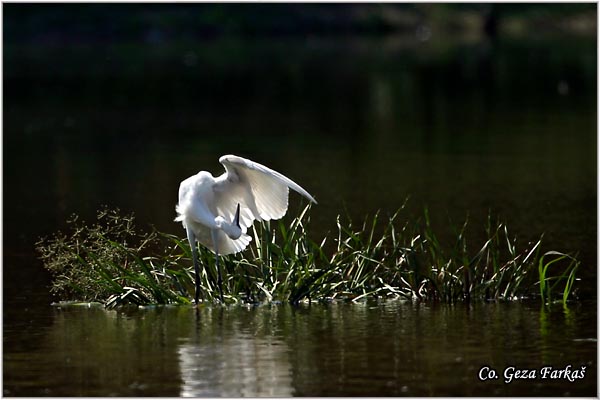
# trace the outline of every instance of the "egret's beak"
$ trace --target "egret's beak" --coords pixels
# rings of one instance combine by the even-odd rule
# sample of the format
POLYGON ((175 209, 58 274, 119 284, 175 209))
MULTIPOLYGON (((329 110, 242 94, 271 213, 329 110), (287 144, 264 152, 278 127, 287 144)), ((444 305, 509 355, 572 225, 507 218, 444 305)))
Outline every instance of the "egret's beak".
POLYGON ((240 214, 240 205, 238 202, 237 209, 234 219, 233 224, 237 226, 237 227, 241 229, 239 222, 240 214))

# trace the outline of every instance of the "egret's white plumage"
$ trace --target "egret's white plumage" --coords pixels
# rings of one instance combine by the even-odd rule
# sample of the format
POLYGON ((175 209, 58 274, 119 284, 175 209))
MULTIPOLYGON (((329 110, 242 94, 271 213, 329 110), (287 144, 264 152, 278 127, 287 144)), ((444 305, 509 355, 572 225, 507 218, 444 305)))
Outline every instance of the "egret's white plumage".
POLYGON ((194 251, 195 265, 196 259, 194 240, 196 240, 217 254, 232 254, 244 250, 251 241, 251 237, 245 233, 254 221, 278 219, 284 216, 288 207, 289 188, 299 193, 315 204, 315 199, 303 188, 287 177, 261 164, 233 155, 224 155, 219 160, 227 172, 217 177, 204 170, 180 182, 179 199, 176 209, 178 215, 175 220, 182 222, 194 251), (236 222, 236 212, 239 207, 239 217, 236 222))

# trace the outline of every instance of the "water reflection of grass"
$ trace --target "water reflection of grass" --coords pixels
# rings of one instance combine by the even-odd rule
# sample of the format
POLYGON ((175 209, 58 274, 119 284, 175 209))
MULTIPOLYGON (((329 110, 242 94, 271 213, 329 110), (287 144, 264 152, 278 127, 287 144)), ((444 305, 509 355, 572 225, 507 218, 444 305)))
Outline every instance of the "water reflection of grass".
MULTIPOLYGON (((517 249, 517 239, 510 235, 507 226, 489 218, 485 229, 487 241, 473 250, 467 243, 468 220, 460 227, 455 229, 452 239, 443 243, 432 229, 427 209, 422 217, 412 221, 403 216, 404 206, 391 216, 384 217, 379 213, 357 225, 347 218, 337 217, 337 234, 327 236, 319 243, 308 238, 307 226, 310 222, 310 207, 306 207, 301 214, 287 225, 283 222, 256 224, 251 245, 239 255, 222 257, 225 273, 224 291, 227 303, 285 301, 296 303, 303 301, 340 299, 356 301, 368 297, 401 298, 452 303, 460 301, 489 300, 513 300, 540 295, 543 302, 548 303, 559 292, 565 305, 574 292, 575 273, 580 263, 575 257, 554 251, 541 253, 542 239, 517 249)), ((133 215, 123 215, 117 210, 103 209, 98 214, 98 221, 93 224, 81 224, 76 217, 69 222, 73 229, 68 235, 61 233, 39 241, 37 247, 45 266, 54 275, 52 291, 62 298, 103 302, 110 307, 129 303, 140 304, 189 304, 193 293, 193 275, 190 244, 176 236, 155 231, 141 232, 135 227, 133 215)), ((201 286, 205 302, 217 301, 219 292, 215 283, 217 274, 213 254, 200 246, 199 257, 204 269, 201 276, 201 286)))

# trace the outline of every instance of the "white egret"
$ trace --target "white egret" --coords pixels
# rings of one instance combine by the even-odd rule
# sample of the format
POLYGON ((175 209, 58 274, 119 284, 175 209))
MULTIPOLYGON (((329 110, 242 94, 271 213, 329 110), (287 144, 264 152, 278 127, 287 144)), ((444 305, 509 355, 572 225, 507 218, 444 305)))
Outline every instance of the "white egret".
POLYGON ((179 189, 176 221, 181 221, 185 229, 192 251, 195 274, 195 300, 198 305, 200 288, 199 281, 199 265, 196 244, 196 240, 216 254, 216 265, 221 301, 223 301, 221 273, 218 264, 219 255, 233 254, 244 250, 252 239, 246 232, 255 220, 261 221, 281 218, 285 215, 288 207, 288 197, 290 188, 302 195, 315 204, 315 199, 303 188, 287 177, 261 164, 233 155, 224 155, 219 160, 227 172, 217 177, 206 171, 201 171, 181 182, 179 189))

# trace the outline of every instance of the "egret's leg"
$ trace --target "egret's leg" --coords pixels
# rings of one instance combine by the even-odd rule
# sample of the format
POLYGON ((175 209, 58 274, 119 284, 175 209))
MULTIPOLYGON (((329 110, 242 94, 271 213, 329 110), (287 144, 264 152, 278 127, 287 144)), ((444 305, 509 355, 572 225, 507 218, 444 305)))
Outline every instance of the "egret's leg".
POLYGON ((217 252, 216 257, 216 266, 218 274, 218 282, 220 297, 220 299, 222 303, 224 302, 222 284, 222 277, 220 268, 219 263, 219 256, 217 252))
POLYGON ((217 270, 218 278, 218 282, 220 297, 220 299, 222 303, 224 302, 222 286, 222 277, 219 265, 219 256, 218 247, 217 243, 218 243, 217 237, 218 233, 218 230, 212 228, 211 233, 215 254, 215 265, 217 270))
POLYGON ((195 236, 191 229, 187 229, 187 235, 190 246, 192 250, 193 261, 195 273, 195 303, 197 304, 199 303, 200 289, 200 274, 198 257, 195 236))

